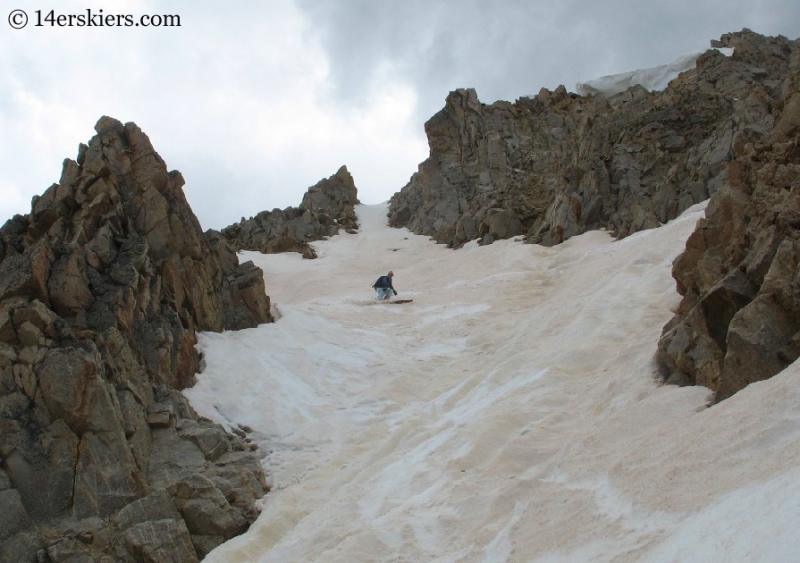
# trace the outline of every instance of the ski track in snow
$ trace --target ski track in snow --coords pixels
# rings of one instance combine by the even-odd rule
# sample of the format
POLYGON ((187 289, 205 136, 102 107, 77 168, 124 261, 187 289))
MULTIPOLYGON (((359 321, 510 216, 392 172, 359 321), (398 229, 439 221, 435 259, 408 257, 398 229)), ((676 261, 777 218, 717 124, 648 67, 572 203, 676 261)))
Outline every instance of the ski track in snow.
POLYGON ((313 244, 320 258, 306 261, 298 255, 242 254, 264 269, 267 291, 282 315, 278 322, 242 331, 199 335, 207 365, 194 388, 184 391, 198 412, 228 427, 251 426, 273 489, 261 502, 262 513, 249 531, 214 550, 205 561, 317 562, 626 561, 788 561, 800 551, 795 535, 800 509, 800 395, 792 384, 798 365, 768 381, 754 384, 719 406, 707 409, 708 390, 659 386, 653 358, 659 333, 679 301, 669 270, 703 209, 698 205, 670 224, 614 242, 605 232, 586 233, 552 249, 509 240, 482 247, 472 242, 456 252, 406 230, 386 227, 386 205, 357 207, 362 230, 313 244), (374 301, 370 283, 392 268, 400 297, 415 302, 394 307, 374 301))

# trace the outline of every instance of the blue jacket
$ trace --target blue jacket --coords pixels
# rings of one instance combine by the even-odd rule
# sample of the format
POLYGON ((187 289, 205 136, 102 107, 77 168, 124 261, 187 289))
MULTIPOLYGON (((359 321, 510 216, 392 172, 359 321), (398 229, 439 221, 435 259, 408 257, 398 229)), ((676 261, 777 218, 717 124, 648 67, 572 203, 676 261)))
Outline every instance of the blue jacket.
POLYGON ((381 289, 390 288, 394 291, 392 283, 392 278, 385 275, 378 278, 378 280, 374 283, 372 287, 376 289, 381 289))

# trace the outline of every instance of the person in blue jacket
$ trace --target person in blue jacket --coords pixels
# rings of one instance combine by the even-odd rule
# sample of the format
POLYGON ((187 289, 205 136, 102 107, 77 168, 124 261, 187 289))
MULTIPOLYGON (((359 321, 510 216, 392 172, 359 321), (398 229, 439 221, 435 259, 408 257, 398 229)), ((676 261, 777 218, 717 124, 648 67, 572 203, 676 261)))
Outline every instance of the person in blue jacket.
POLYGON ((387 275, 379 277, 377 281, 372 286, 377 293, 377 298, 380 300, 384 300, 388 299, 393 295, 398 295, 398 292, 394 289, 392 281, 393 276, 393 272, 389 271, 387 275))

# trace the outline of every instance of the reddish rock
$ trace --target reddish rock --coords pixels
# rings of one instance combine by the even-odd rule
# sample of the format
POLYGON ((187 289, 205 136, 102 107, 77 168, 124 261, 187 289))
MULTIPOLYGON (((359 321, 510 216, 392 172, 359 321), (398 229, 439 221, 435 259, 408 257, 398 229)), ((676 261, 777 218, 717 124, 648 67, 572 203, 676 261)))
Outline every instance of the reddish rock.
MULTIPOLYGON (((0 492, 15 520, 0 533, 0 559, 18 561, 46 552, 52 560, 197 560, 198 552, 242 532, 257 515, 254 503, 267 489, 260 463, 241 438, 212 425, 203 432, 215 439, 194 441, 180 437, 173 427, 201 420, 177 390, 192 384, 200 365, 196 331, 247 328, 272 320, 261 271, 251 263, 239 265, 234 251, 211 245, 185 199, 181 174, 169 170, 136 124, 124 124, 104 116, 96 125, 97 135, 79 150, 78 160, 65 160, 60 181, 33 201, 31 215, 14 217, 0 229, 0 452, 0 492), (164 490, 186 478, 185 471, 203 476, 229 491, 245 486, 239 498, 250 500, 233 506, 198 501, 201 511, 187 511, 194 527, 198 514, 238 524, 189 532, 179 510, 168 521, 158 506, 123 529, 113 517, 157 488, 164 490), (231 451, 245 452, 253 459, 233 473, 217 465, 222 454, 231 451), (149 424, 152 404, 162 405, 168 414, 164 422, 149 424), (121 537, 125 541, 85 542, 86 537, 121 537), (248 484, 252 471, 262 471, 256 491, 248 484)), ((223 495, 216 487, 207 498, 223 495)))

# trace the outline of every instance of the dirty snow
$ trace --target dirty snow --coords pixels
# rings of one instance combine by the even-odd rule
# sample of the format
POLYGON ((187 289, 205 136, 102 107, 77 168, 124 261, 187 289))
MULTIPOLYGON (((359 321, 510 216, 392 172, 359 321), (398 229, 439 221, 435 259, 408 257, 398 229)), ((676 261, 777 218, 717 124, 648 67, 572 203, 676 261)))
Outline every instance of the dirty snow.
POLYGON ((653 357, 660 332, 679 300, 669 269, 703 210, 697 206, 667 225, 616 242, 605 232, 590 232, 551 249, 509 240, 454 251, 403 230, 386 227, 386 204, 357 207, 362 230, 314 244, 320 258, 306 261, 298 255, 242 254, 264 269, 267 289, 281 318, 276 323, 242 331, 199 335, 207 365, 196 386, 185 393, 199 412, 228 427, 250 426, 274 490, 263 499, 261 515, 246 534, 219 546, 206 562, 271 562, 790 561, 800 552, 800 390, 797 364, 768 381, 755 384, 719 405, 708 408, 708 390, 658 385, 653 357), (402 306, 376 302, 369 284, 391 269, 401 298, 415 300, 402 306))

